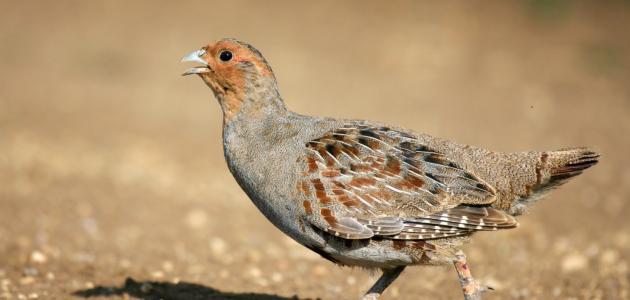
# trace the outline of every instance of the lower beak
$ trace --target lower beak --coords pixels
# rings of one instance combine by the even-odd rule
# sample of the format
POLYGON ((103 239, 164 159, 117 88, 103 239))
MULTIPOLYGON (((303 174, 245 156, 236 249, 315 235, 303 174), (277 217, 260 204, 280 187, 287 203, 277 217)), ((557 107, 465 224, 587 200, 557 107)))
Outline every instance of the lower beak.
POLYGON ((209 73, 210 71, 210 69, 206 66, 198 66, 200 67, 195 67, 187 69, 182 75, 183 76, 195 74, 209 73))
POLYGON ((189 54, 182 58, 181 62, 197 62, 203 64, 203 66, 199 66, 188 69, 181 75, 183 76, 190 75, 192 74, 196 74, 209 73, 210 69, 207 63, 202 57, 207 52, 204 50, 198 50, 189 54))

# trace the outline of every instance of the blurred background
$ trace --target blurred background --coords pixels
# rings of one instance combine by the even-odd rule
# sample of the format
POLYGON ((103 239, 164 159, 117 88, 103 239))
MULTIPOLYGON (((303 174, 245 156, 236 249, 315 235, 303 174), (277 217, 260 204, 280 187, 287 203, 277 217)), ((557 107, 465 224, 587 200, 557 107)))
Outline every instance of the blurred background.
MULTIPOLYGON (((516 230, 476 235, 475 241, 466 248, 474 276, 497 289, 487 299, 630 299, 630 170, 628 166, 630 139, 630 1, 523 0, 519 1, 402 1, 382 3, 325 1, 321 2, 275 1, 0 1, 0 299, 79 299, 91 296, 100 299, 283 299, 288 298, 355 299, 371 285, 378 274, 334 266, 281 234, 254 207, 229 174, 222 155, 221 112, 209 89, 197 78, 179 76, 189 65, 178 63, 182 56, 226 35, 247 41, 259 49, 274 68, 287 106, 304 114, 376 120, 499 151, 544 150, 587 145, 603 153, 601 163, 536 205, 516 230)), ((410 268, 385 294, 384 299, 459 299, 461 294, 455 272, 451 267, 410 268)))

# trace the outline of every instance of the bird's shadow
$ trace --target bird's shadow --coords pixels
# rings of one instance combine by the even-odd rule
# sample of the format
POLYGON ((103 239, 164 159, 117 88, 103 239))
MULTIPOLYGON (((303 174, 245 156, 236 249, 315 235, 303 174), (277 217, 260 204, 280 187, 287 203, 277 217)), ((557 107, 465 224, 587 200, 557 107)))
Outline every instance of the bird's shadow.
POLYGON ((224 292, 214 288, 192 283, 182 282, 176 283, 152 281, 136 281, 131 278, 127 278, 122 286, 99 286, 92 288, 73 292, 74 296, 85 298, 98 297, 105 297, 128 296, 139 299, 146 300, 220 300, 224 299, 235 300, 257 299, 260 300, 308 300, 306 299, 301 299, 296 296, 288 298, 275 295, 252 293, 240 293, 224 292))

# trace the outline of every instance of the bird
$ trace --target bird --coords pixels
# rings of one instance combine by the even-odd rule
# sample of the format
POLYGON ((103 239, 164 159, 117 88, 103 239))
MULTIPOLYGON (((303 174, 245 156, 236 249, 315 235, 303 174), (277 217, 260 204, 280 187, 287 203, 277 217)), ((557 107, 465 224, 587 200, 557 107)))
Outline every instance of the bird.
POLYGON ((311 116, 299 114, 288 109, 280 93, 274 72, 262 54, 250 44, 233 38, 224 38, 208 44, 184 57, 183 62, 197 63, 181 75, 197 75, 212 91, 222 110, 224 156, 229 170, 238 184, 264 216, 286 235, 335 264, 382 271, 382 275, 360 299, 377 299, 407 266, 438 265, 454 265, 465 300, 479 300, 489 288, 473 278, 462 248, 476 232, 512 229, 518 226, 516 218, 543 196, 598 162, 599 154, 582 146, 552 151, 496 152, 373 121, 311 116))

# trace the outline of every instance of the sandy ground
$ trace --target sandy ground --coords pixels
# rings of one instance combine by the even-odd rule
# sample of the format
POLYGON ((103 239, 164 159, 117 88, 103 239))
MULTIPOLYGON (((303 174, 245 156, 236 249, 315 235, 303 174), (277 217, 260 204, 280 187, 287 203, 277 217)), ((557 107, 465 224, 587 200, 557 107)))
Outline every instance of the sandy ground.
MULTIPOLYGON (((272 2, 206 1, 160 3, 152 1, 0 1, 0 299, 355 299, 372 284, 376 275, 358 269, 338 268, 282 235, 258 212, 230 176, 222 157, 220 111, 209 91, 198 79, 178 76, 185 68, 178 58, 208 42, 228 35, 251 42, 264 53, 276 72, 284 98, 291 109, 308 114, 376 120, 496 150, 513 151, 587 145, 603 153, 601 163, 538 204, 516 230, 478 234, 467 250, 474 275, 496 289, 486 299, 630 299, 630 170, 627 165, 630 148, 630 3, 626 1, 585 2, 540 0, 510 2, 501 1, 367 4, 360 2, 305 4, 272 2)), ((409 268, 387 292, 383 299, 460 299, 455 271, 449 267, 409 268)))

